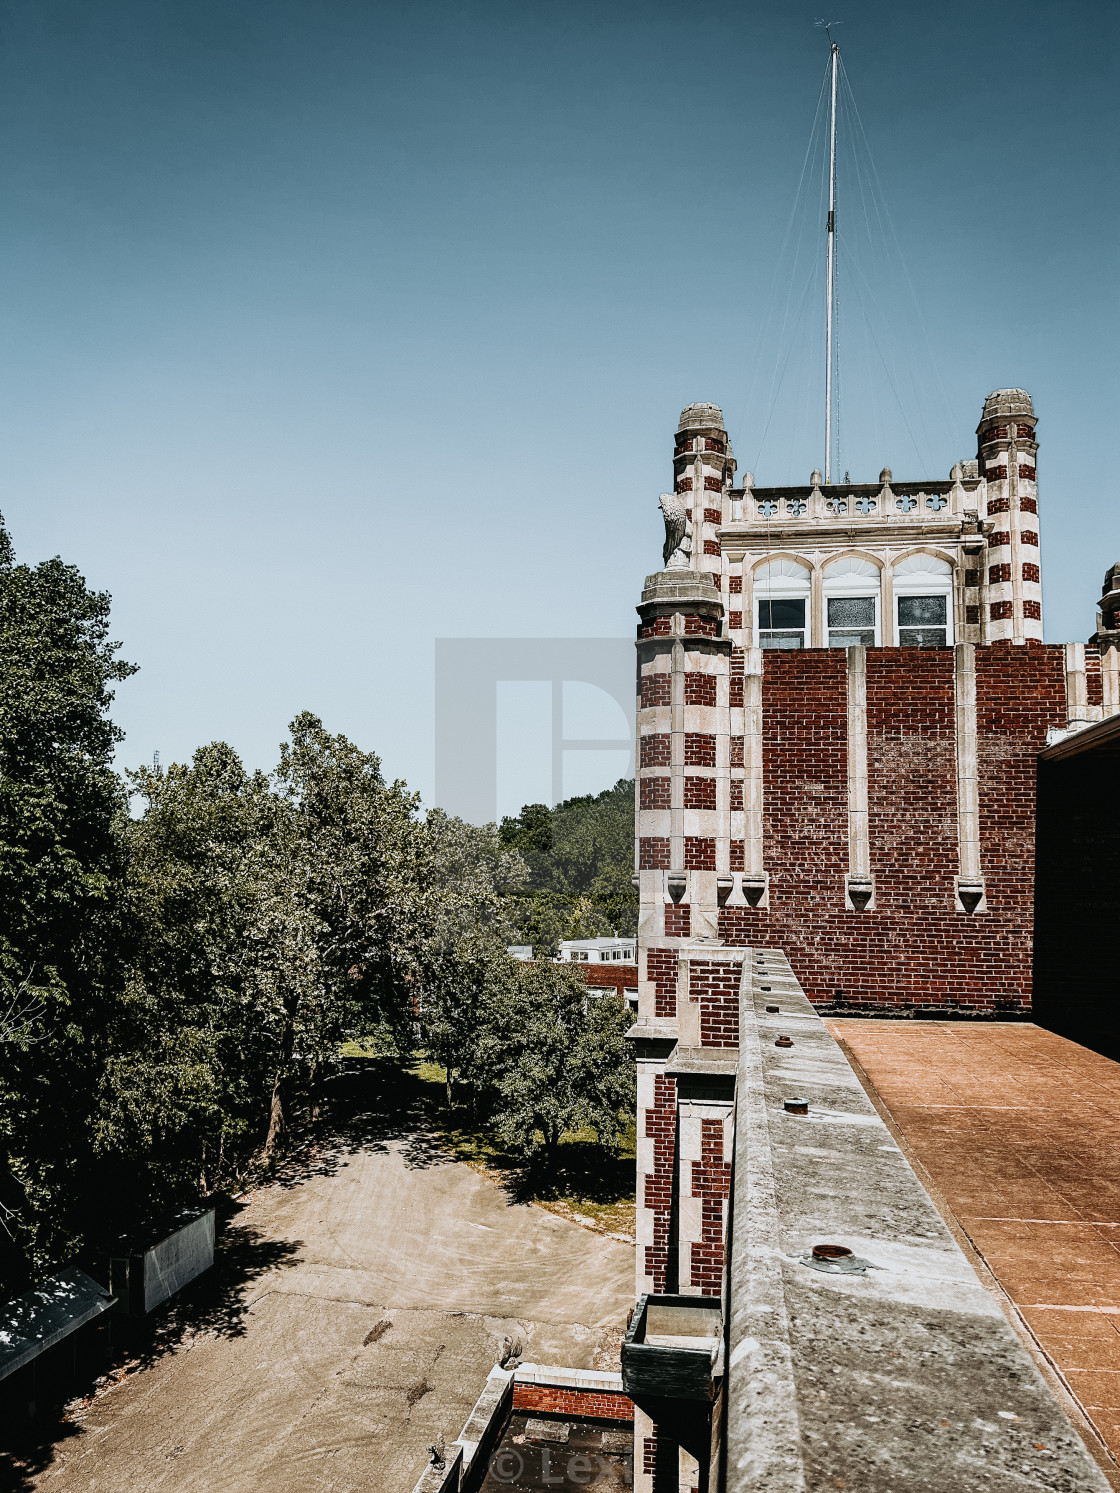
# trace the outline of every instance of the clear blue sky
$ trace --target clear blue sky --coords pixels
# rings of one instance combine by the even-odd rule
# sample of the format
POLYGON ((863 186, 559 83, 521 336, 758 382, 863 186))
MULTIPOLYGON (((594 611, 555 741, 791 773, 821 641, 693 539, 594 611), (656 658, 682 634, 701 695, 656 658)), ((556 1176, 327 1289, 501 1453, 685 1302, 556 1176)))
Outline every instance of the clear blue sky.
MULTIPOLYGON (((807 316, 760 455, 776 353, 765 317, 828 50, 810 9, 782 4, 500 3, 250 0, 9 0, 0 10, 0 505, 23 560, 60 553, 114 597, 115 634, 142 671, 118 693, 124 766, 225 737, 254 765, 271 766, 288 719, 304 707, 383 755, 388 771, 431 793, 433 640, 438 636, 630 635, 640 579, 660 561, 656 495, 670 483, 671 434, 683 403, 711 399, 724 406, 741 469, 759 462, 758 481, 803 480, 818 463, 815 323, 807 316)), ((886 391, 856 369, 845 392, 842 465, 864 481, 889 464, 898 477, 939 476, 970 453, 983 395, 1001 385, 1028 387, 1040 416, 1043 567, 1048 637, 1086 637, 1104 565, 1120 557, 1120 514, 1109 457, 1117 422, 1117 6, 1112 3, 857 3, 841 11, 844 60, 930 337, 908 341, 912 312, 884 281, 882 311, 929 402, 894 421, 886 391)), ((855 300, 840 305, 855 350, 855 300)))

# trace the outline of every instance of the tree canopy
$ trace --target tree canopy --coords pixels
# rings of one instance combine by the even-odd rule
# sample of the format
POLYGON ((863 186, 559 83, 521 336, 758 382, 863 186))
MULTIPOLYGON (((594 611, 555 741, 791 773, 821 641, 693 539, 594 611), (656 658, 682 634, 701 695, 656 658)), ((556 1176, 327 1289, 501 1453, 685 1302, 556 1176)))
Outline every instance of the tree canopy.
POLYGON ((501 819, 501 841, 521 854, 529 870, 529 883, 516 913, 522 940, 532 943, 537 957, 554 956, 560 939, 614 934, 634 936, 637 930, 638 898, 632 883, 634 860, 634 780, 622 779, 600 794, 568 799, 552 809, 540 804, 526 805, 519 815, 501 819))
POLYGON ((589 997, 577 975, 551 963, 520 965, 505 950, 527 924, 544 951, 561 929, 624 927, 631 916, 632 784, 480 829, 421 805, 403 782, 386 782, 378 759, 306 712, 294 716, 273 773, 249 770, 224 741, 201 746, 187 763, 117 775, 111 758, 121 735, 110 719, 113 686, 133 672, 109 637, 109 601, 60 560, 19 566, 0 523, 0 1290, 13 1291, 169 1207, 237 1185, 281 1156, 294 1129, 313 1119, 345 1042, 389 1032, 401 1053, 426 1052, 446 1071, 449 1101, 464 1092, 525 1155, 554 1148, 564 1130, 590 1126, 610 1145, 624 1119, 634 1074, 621 1039, 629 1016, 619 1000, 589 997))

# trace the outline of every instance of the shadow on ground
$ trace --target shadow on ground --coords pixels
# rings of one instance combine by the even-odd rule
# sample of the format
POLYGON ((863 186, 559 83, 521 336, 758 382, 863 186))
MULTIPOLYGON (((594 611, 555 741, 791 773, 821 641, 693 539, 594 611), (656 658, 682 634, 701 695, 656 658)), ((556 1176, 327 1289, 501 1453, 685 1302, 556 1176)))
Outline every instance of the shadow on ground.
MULTIPOLYGON (((261 1185, 295 1189, 313 1178, 335 1176, 354 1155, 396 1147, 408 1167, 419 1169, 465 1161, 482 1166, 513 1204, 575 1196, 607 1207, 634 1194, 634 1158, 614 1155, 587 1140, 569 1139, 549 1166, 501 1152, 465 1111, 444 1109, 442 1086, 425 1080, 417 1070, 389 1057, 350 1058, 326 1087, 319 1123, 292 1138, 291 1153, 261 1185)), ((112 1317, 112 1342, 99 1350, 100 1359, 65 1384, 65 1398, 39 1389, 36 1418, 0 1427, 0 1493, 31 1493, 35 1478, 52 1462, 57 1445, 82 1434, 81 1411, 114 1383, 187 1346, 196 1336, 237 1337, 244 1333, 252 1282, 270 1271, 295 1264, 300 1257, 301 1243, 272 1239, 237 1219, 245 1205, 232 1197, 214 1197, 220 1216, 215 1268, 183 1290, 170 1305, 143 1323, 112 1317)))
POLYGON ((111 1322, 111 1338, 65 1386, 65 1398, 39 1386, 34 1419, 9 1420, 0 1443, 0 1489, 20 1493, 33 1487, 33 1478, 52 1462, 56 1445, 83 1432, 79 1421, 80 1411, 114 1383, 185 1346, 197 1336, 234 1337, 242 1335, 249 1298, 244 1287, 267 1272, 296 1262, 301 1245, 267 1238, 254 1229, 236 1221, 242 1205, 225 1199, 220 1206, 222 1218, 214 1269, 181 1291, 168 1307, 137 1323, 115 1315, 111 1322))
POLYGON ((460 1103, 448 1110, 443 1084, 423 1075, 421 1065, 406 1065, 393 1057, 348 1058, 329 1086, 325 1122, 277 1172, 275 1179, 280 1186, 295 1186, 314 1176, 334 1175, 353 1154, 386 1149, 393 1142, 408 1168, 419 1169, 461 1161, 480 1168, 501 1187, 510 1203, 576 1199, 594 1209, 633 1201, 635 1175, 633 1150, 611 1151, 590 1138, 566 1137, 552 1159, 541 1153, 530 1159, 503 1149, 488 1131, 484 1120, 460 1103))

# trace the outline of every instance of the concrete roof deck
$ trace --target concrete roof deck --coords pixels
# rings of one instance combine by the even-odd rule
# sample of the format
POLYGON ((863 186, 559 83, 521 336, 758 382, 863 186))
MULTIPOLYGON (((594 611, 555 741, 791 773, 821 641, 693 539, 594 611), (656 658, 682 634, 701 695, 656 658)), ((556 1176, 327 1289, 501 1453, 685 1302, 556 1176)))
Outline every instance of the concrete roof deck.
POLYGON ((1114 1458, 1120 1459, 1120 1064, 1032 1024, 887 1021, 833 1018, 827 1024, 871 1087, 910 1152, 1099 1434, 1114 1458))

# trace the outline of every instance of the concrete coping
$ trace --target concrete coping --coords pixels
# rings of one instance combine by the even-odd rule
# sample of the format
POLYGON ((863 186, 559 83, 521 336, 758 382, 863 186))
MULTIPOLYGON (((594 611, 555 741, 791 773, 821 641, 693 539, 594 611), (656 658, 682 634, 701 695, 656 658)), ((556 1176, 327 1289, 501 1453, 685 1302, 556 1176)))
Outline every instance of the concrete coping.
POLYGON ((35 1288, 7 1304, 0 1314, 0 1379, 7 1377, 89 1322, 112 1308, 116 1299, 81 1269, 74 1267, 51 1277, 35 1288))
POLYGON ((678 1044, 665 1068, 666 1076, 689 1075, 735 1075, 738 1067, 738 1049, 717 1049, 709 1047, 683 1047, 678 1044))
POLYGON ((720 592, 708 571, 687 569, 660 571, 646 577, 642 595, 643 604, 658 601, 670 601, 674 602, 693 600, 711 603, 720 601, 720 592))
POLYGON ((470 1470, 481 1447, 488 1446, 497 1422, 503 1419, 511 1401, 513 1372, 496 1365, 490 1372, 482 1391, 457 1441, 462 1450, 462 1474, 464 1478, 470 1470))
POLYGON ((456 1442, 446 1449, 444 1469, 429 1465, 414 1486, 413 1493, 457 1493, 463 1480, 468 1476, 481 1448, 489 1448, 496 1428, 499 1432, 505 1421, 511 1398, 512 1372, 495 1365, 490 1371, 479 1396, 456 1442))
POLYGON ((545 1366, 532 1363, 522 1363, 513 1372, 514 1381, 518 1383, 529 1383, 544 1386, 624 1393, 621 1373, 554 1366, 545 1366))
POLYGON ((430 1465, 421 1476, 414 1486, 413 1493, 457 1493, 460 1488, 462 1476, 463 1450, 458 1445, 447 1449, 445 1465, 442 1469, 430 1465))

